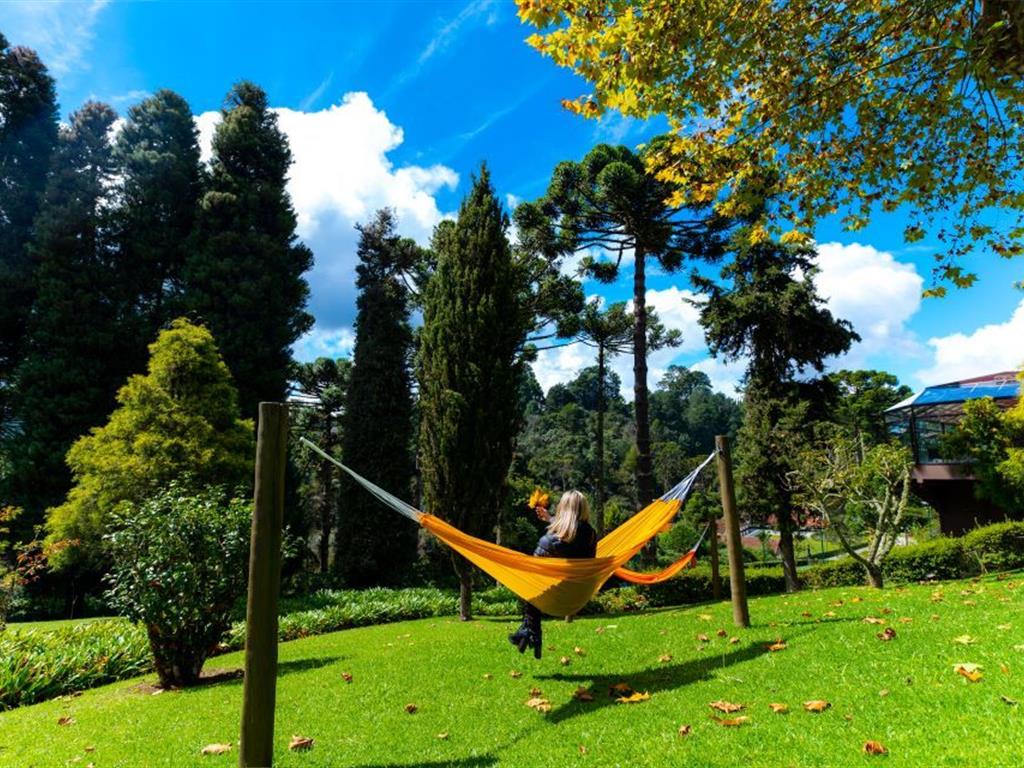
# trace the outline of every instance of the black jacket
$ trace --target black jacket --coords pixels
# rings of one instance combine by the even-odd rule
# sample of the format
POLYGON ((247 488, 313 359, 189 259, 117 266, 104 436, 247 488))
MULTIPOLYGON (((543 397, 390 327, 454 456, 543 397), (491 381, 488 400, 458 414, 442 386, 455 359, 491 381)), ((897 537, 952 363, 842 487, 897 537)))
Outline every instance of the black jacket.
POLYGON ((597 537, 596 532, 588 521, 579 521, 575 538, 570 542, 564 542, 558 537, 550 533, 545 533, 540 539, 534 552, 534 556, 547 557, 580 558, 592 558, 596 556, 597 537))

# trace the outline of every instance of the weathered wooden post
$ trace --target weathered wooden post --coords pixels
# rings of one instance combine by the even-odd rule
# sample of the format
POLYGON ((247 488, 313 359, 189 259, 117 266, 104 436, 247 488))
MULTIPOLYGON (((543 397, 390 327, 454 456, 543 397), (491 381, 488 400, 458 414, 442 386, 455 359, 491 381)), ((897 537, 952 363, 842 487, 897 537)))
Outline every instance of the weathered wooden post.
POLYGON ((737 511, 728 438, 722 434, 715 437, 720 493, 725 523, 728 554, 731 600, 735 625, 748 628, 750 624, 746 593, 745 576, 738 515, 737 511))
POLYGON ((278 611, 288 419, 287 404, 263 402, 259 406, 255 471, 254 502, 250 550, 244 680, 239 759, 240 768, 268 768, 272 765, 278 646, 278 611))

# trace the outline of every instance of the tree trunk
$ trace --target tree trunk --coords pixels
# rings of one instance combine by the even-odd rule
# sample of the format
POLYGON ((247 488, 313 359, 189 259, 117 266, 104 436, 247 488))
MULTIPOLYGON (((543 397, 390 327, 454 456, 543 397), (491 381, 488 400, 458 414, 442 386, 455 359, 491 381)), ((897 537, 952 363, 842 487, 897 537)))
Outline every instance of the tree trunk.
POLYGON ((169 638, 164 638, 156 627, 150 626, 147 631, 156 671, 158 675, 160 687, 165 689, 195 686, 199 681, 202 668, 208 655, 208 651, 191 648, 188 643, 178 642, 169 638))
POLYGON ((788 521, 784 521, 780 515, 779 524, 780 537, 779 544, 779 549, 785 580, 787 592, 797 592, 800 588, 797 572, 792 524, 788 521))
POLYGON ((881 568, 878 564, 872 563, 865 563, 865 568, 867 572, 869 584, 872 588, 883 589, 883 576, 881 568))
POLYGON ((459 618, 463 621, 470 621, 473 619, 472 612, 472 594, 473 590, 472 577, 472 566, 465 558, 457 554, 452 554, 454 567, 459 579, 460 588, 459 601, 459 618))
POLYGON ((712 596, 714 600, 720 600, 722 595, 719 556, 719 542, 718 537, 717 520, 711 521, 711 528, 709 540, 709 557, 711 570, 712 588, 712 596))
POLYGON ((598 382, 596 428, 596 457, 597 471, 595 501, 594 509, 595 513, 595 529, 599 538, 603 537, 605 524, 604 516, 605 472, 604 432, 605 390, 605 350, 602 344, 598 347, 598 382))
POLYGON ((330 491, 331 483, 331 470, 328 461, 322 460, 320 466, 320 487, 321 491, 320 508, 320 528, 321 532, 318 550, 320 573, 324 574, 328 572, 329 568, 330 539, 333 528, 332 500, 330 491))
MULTIPOLYGON (((635 473, 639 506, 643 508, 652 503, 656 492, 653 478, 649 423, 647 376, 647 323, 646 300, 645 254, 638 246, 635 250, 634 271, 634 318, 633 339, 634 403, 637 457, 635 473)), ((643 549, 641 558, 645 565, 653 565, 656 560, 657 544, 653 538, 643 549)))

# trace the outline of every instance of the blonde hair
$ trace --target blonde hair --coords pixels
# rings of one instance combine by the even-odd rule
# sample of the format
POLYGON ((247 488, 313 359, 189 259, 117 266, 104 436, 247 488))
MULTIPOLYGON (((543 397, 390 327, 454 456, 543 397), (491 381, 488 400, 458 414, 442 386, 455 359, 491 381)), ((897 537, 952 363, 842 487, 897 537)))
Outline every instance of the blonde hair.
POLYGON ((559 501, 556 512, 547 529, 549 533, 556 536, 563 542, 570 542, 575 539, 579 521, 589 521, 590 515, 590 508, 586 496, 577 490, 570 490, 563 494, 559 501))

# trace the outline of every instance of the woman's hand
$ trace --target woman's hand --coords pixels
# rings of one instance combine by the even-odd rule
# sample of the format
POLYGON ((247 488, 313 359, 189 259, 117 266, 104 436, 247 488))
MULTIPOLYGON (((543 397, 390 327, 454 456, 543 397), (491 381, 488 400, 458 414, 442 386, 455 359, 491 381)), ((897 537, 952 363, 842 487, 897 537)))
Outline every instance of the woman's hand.
POLYGON ((541 521, 546 523, 550 523, 552 518, 545 507, 541 506, 534 507, 534 511, 536 515, 541 521))

